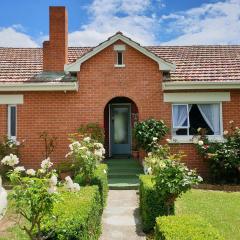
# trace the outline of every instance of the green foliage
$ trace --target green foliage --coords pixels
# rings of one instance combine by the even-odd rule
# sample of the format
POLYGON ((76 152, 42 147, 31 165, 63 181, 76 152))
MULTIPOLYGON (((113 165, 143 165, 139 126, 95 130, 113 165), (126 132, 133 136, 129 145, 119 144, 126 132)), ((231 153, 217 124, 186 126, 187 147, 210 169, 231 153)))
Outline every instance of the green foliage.
POLYGON ((75 175, 79 173, 81 174, 84 179, 85 184, 90 184, 92 177, 93 179, 94 172, 99 164, 103 159, 104 157, 105 151, 103 144, 99 143, 94 139, 89 138, 91 137, 84 137, 83 139, 77 140, 76 136, 76 134, 72 140, 72 143, 69 145, 70 151, 67 155, 71 160, 73 162, 73 166, 75 173, 75 175))
POLYGON ((98 240, 101 232, 101 215, 102 209, 99 192, 97 186, 89 186, 87 187, 82 187, 79 192, 65 192, 61 194, 63 200, 55 204, 53 213, 57 221, 55 221, 50 217, 45 218, 44 231, 44 235, 51 234, 49 240, 75 240, 79 239, 84 240, 98 240))
POLYGON ((89 123, 85 125, 83 123, 78 129, 78 133, 82 134, 82 135, 91 137, 91 138, 96 140, 97 142, 104 143, 104 131, 102 127, 97 123, 89 123))
POLYGON ((141 175, 140 178, 140 185, 139 189, 140 201, 140 212, 142 220, 142 224, 144 232, 148 232, 152 230, 154 228, 155 222, 156 217, 164 215, 167 215, 167 213, 174 214, 174 207, 173 203, 170 207, 165 206, 164 199, 158 193, 156 190, 156 186, 152 180, 154 176, 146 175, 141 175))
POLYGON ((200 155, 202 155, 209 163, 212 180, 217 183, 240 183, 240 129, 237 127, 235 127, 233 122, 231 122, 230 131, 224 131, 224 141, 220 142, 214 142, 210 141, 203 130, 199 128, 199 135, 195 137, 198 139, 197 143, 195 145, 200 155))
MULTIPOLYGON (((0 142, 0 161, 6 156, 11 154, 19 156, 19 150, 21 146, 20 143, 17 142, 13 140, 8 138, 9 137, 3 137, 0 142)), ((6 178, 6 174, 11 168, 5 165, 0 165, 0 175, 4 178, 6 178)))
POLYGON ((215 228, 214 228, 202 218, 196 215, 184 215, 180 216, 166 216, 156 218, 155 236, 155 240, 187 240, 185 239, 194 240, 223 240, 223 239, 215 228))
POLYGON ((170 206, 175 200, 179 196, 183 193, 190 189, 191 189, 192 185, 195 185, 202 181, 201 177, 197 176, 196 171, 190 170, 186 167, 184 163, 180 162, 183 156, 184 155, 180 152, 176 154, 172 154, 168 145, 160 146, 151 154, 144 160, 144 164, 148 167, 149 171, 153 176, 152 180, 154 181, 156 190, 161 197, 165 202, 166 206, 169 202, 170 206))
MULTIPOLYGON (((91 180, 90 185, 97 185, 99 188, 101 200, 102 208, 106 205, 106 203, 108 192, 108 184, 107 173, 108 169, 106 164, 102 164, 98 165, 96 170, 95 171, 92 179, 91 180)), ((82 175, 80 174, 78 174, 75 178, 74 180, 81 185, 86 185, 86 182, 84 182, 84 179, 82 175)))
POLYGON ((14 209, 16 209, 16 213, 23 217, 27 222, 23 225, 19 222, 20 228, 24 230, 28 235, 30 239, 43 239, 41 234, 42 226, 42 221, 43 217, 47 217, 52 218, 53 208, 53 204, 60 199, 57 194, 50 194, 48 190, 49 190, 49 181, 43 177, 42 179, 34 177, 19 177, 17 172, 13 172, 10 176, 12 182, 17 184, 13 189, 9 195, 10 199, 14 200, 13 205, 14 209))
POLYGON ((137 122, 135 125, 134 130, 135 137, 138 145, 146 151, 149 152, 156 148, 158 142, 165 136, 168 131, 168 129, 164 122, 161 119, 160 121, 153 119, 149 119, 141 122, 137 122))

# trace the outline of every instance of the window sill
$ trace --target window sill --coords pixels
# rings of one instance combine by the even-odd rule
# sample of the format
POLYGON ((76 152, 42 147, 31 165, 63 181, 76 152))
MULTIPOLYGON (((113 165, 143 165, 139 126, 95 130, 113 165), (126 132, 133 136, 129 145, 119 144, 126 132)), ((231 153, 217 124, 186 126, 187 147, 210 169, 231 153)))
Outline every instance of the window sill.
POLYGON ((119 68, 124 68, 125 66, 125 64, 120 65, 116 64, 115 63, 114 67, 119 68))
MULTIPOLYGON (((175 137, 172 137, 172 138, 169 143, 172 144, 194 144, 193 140, 193 136, 179 136, 175 137)), ((226 140, 223 137, 223 136, 218 135, 220 136, 215 135, 217 136, 208 136, 208 139, 212 142, 223 142, 226 140)))

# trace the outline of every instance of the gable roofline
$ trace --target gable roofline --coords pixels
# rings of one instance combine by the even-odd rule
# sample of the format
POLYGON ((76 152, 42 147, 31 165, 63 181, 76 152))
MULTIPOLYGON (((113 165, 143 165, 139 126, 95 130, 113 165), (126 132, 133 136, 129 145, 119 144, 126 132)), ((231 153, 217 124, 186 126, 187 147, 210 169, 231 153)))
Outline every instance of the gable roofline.
POLYGON ((114 43, 119 40, 130 46, 148 57, 155 61, 159 64, 159 70, 162 71, 175 71, 176 67, 177 66, 173 63, 168 62, 161 58, 155 54, 131 39, 125 36, 120 32, 117 32, 116 34, 109 38, 105 41, 101 43, 97 46, 93 48, 93 49, 82 56, 74 62, 70 64, 65 64, 64 69, 67 72, 76 72, 80 71, 81 67, 81 64, 95 55, 106 48, 114 43))

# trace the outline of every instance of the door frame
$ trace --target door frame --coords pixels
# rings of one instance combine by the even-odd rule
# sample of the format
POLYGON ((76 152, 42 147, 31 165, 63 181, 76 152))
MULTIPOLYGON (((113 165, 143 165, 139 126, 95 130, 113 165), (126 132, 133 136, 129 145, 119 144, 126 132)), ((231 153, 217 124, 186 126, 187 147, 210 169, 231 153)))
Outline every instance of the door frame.
POLYGON ((131 111, 132 113, 131 104, 132 103, 109 103, 108 106, 109 114, 108 118, 109 124, 108 123, 109 131, 109 145, 108 143, 109 151, 109 157, 113 156, 112 155, 111 142, 112 137, 111 132, 111 128, 112 124, 111 119, 111 109, 112 111, 111 107, 115 105, 126 106, 130 107, 129 108, 129 116, 130 114, 129 118, 130 134, 130 140, 129 145, 130 143, 130 150, 132 147, 132 116, 131 111))

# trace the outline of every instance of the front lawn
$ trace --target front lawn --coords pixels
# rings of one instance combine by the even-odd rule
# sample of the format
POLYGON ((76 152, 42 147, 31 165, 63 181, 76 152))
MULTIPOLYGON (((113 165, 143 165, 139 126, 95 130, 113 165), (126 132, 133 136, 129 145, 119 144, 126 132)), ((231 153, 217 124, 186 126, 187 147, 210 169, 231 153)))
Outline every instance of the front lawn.
POLYGON ((214 226, 222 235, 226 240, 235 240, 240 239, 240 192, 229 192, 198 190, 192 190, 184 194, 177 200, 176 205, 176 215, 185 214, 197 214, 201 216, 214 226))

